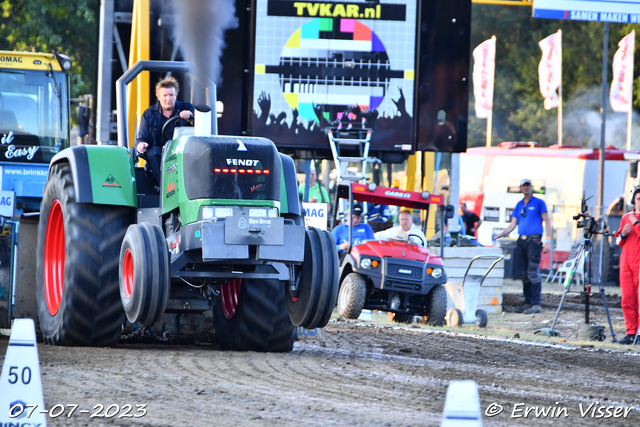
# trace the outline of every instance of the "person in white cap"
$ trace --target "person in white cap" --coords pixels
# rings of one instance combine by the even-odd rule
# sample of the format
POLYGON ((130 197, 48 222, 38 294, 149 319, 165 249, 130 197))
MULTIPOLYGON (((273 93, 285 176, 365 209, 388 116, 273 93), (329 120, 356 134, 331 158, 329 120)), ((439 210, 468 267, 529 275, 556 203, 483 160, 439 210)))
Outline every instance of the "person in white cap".
POLYGON ((511 215, 510 225, 503 231, 494 235, 494 239, 506 236, 517 227, 519 235, 514 257, 518 261, 523 284, 524 302, 514 310, 520 313, 530 314, 542 312, 541 303, 541 293, 542 289, 540 271, 541 252, 547 253, 550 249, 550 220, 545 202, 533 196, 533 189, 530 179, 521 179, 520 189, 525 197, 517 203, 511 215), (542 221, 545 223, 546 237, 542 244, 543 232, 542 221))

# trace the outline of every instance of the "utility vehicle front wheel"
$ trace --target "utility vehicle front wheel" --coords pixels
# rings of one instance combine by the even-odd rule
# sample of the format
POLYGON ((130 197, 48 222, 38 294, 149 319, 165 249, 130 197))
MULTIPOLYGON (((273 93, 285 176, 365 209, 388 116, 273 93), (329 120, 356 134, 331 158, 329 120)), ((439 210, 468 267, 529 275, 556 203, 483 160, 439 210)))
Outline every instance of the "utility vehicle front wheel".
POLYGON ((366 281, 365 277, 357 273, 349 273, 345 278, 342 283, 339 291, 337 307, 339 316, 348 319, 357 319, 360 315, 364 306, 366 294, 366 281))
POLYGON ((435 285, 431 290, 427 297, 429 312, 427 323, 433 326, 443 326, 445 323, 445 319, 447 310, 447 295, 446 290, 443 285, 435 285))

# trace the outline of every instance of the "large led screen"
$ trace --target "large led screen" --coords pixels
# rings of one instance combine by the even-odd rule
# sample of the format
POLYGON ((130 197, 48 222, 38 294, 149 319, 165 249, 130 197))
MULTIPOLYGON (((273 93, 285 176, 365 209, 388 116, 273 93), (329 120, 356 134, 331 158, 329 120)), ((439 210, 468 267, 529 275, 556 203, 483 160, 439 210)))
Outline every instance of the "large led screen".
POLYGON ((411 151, 415 145, 413 115, 415 79, 417 1, 387 0, 383 2, 361 1, 344 2, 340 1, 311 2, 275 0, 256 0, 255 24, 252 134, 271 138, 279 146, 303 149, 329 145, 324 129, 373 129, 371 148, 387 151, 411 151))

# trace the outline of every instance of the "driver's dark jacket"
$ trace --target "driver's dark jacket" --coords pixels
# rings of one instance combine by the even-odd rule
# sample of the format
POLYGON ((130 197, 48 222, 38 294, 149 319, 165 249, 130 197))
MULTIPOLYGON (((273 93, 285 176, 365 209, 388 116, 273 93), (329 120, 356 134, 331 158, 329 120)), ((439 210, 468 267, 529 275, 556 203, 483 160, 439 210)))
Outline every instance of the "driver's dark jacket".
MULTIPOLYGON (((171 118, 167 118, 162 114, 159 102, 151 106, 143 113, 138 132, 137 142, 145 142, 149 144, 149 148, 155 145, 160 148, 164 147, 165 141, 161 134, 163 125, 171 118)), ((181 111, 189 110, 193 113, 195 108, 191 103, 176 101, 171 117, 178 116, 181 111)), ((187 122, 183 120, 179 120, 174 124, 177 126, 188 126, 187 122)), ((170 135, 173 135, 173 128, 166 132, 170 135)))

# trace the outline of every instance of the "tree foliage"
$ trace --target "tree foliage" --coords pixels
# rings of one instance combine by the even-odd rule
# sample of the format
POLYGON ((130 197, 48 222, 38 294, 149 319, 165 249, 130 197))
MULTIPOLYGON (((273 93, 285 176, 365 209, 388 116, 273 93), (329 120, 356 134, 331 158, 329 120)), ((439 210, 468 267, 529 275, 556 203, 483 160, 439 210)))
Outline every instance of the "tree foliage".
MULTIPOLYGON (((596 147, 600 142, 600 110, 602 102, 602 68, 604 24, 596 22, 533 19, 530 7, 512 7, 493 5, 473 4, 471 49, 494 35, 497 39, 492 139, 494 145, 502 141, 537 141, 544 146, 557 143, 558 109, 545 110, 538 82, 538 64, 542 54, 537 42, 561 29, 563 34, 563 144, 596 147)), ((2 49, 13 50, 50 52, 56 50, 69 56, 73 60, 71 93, 73 97, 94 92, 96 73, 98 10, 99 0, 0 0, 0 40, 4 41, 2 49)), ((626 115, 607 110, 607 143, 624 147, 626 134, 626 115)), ((486 120, 475 118, 474 100, 471 86, 469 117, 468 146, 484 145, 486 138, 486 120)), ((610 24, 608 51, 608 86, 611 82, 611 63, 619 41, 633 29, 640 33, 640 25, 610 24)), ((640 110, 640 76, 634 81, 634 107, 640 110)), ((632 148, 640 149, 640 129, 634 129, 632 148)), ((640 75, 640 54, 635 50, 635 76, 640 75)))
MULTIPOLYGON (((513 7, 473 4, 471 47, 472 51, 478 44, 496 35, 496 62, 492 140, 493 145, 503 141, 537 141, 544 147, 558 142, 558 109, 545 110, 539 88, 538 68, 542 53, 537 42, 562 29, 562 48, 563 144, 593 147, 600 145, 600 111, 602 103, 602 73, 604 33, 604 23, 595 22, 540 19, 532 18, 530 7, 513 7)), ((626 133, 626 114, 616 113, 607 107, 607 142, 624 148, 626 133)), ((611 66, 618 42, 633 29, 640 33, 640 25, 610 24, 608 50, 608 68, 607 85, 611 84, 612 75, 611 66)), ((475 118, 474 98, 471 87, 468 147, 484 145, 486 140, 486 120, 475 118)), ((634 86, 634 108, 640 108, 640 78, 636 78, 634 86)), ((635 59, 635 76, 640 70, 640 56, 636 48, 635 59)), ((607 89, 606 99, 609 106, 607 89)))
POLYGON ((82 94, 93 92, 96 70, 97 40, 97 20, 98 0, 1 0, 0 5, 1 18, 0 25, 0 40, 4 41, 2 46, 3 50, 49 52, 56 50, 70 57, 73 65, 71 71, 71 96, 76 97, 82 94))

